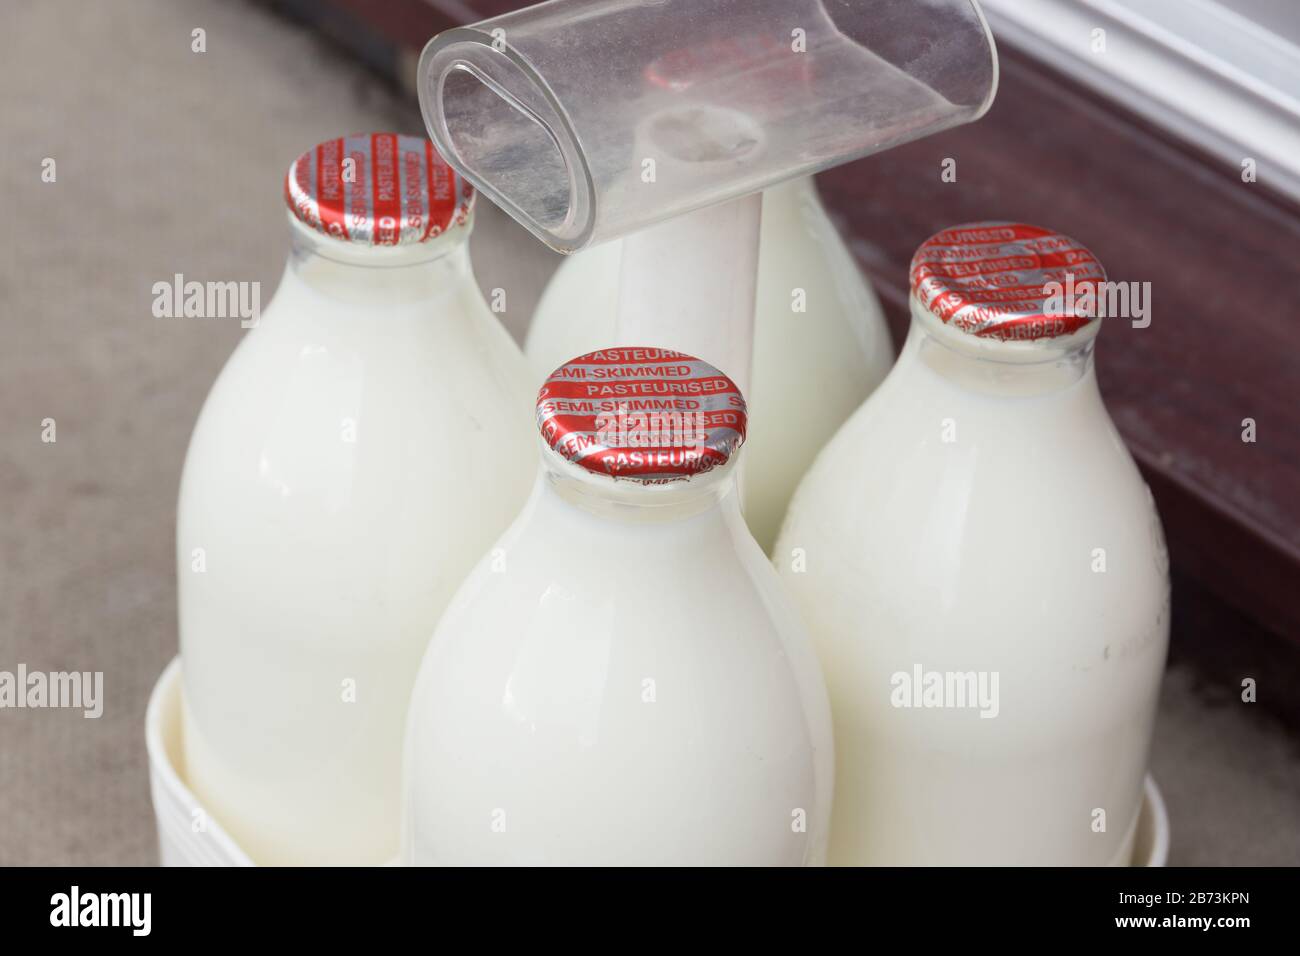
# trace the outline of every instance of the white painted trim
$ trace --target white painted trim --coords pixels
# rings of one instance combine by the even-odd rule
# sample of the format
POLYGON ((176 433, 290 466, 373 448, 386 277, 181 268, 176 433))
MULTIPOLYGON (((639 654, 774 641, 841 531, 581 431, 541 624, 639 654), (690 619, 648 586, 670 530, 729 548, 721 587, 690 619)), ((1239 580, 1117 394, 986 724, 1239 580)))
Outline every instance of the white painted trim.
POLYGON ((1238 176, 1245 157, 1256 160, 1258 181, 1300 200, 1300 47, 1212 0, 981 0, 996 38, 1043 60, 1221 159, 1238 176), (1092 52, 1092 30, 1105 29, 1106 52, 1092 52))

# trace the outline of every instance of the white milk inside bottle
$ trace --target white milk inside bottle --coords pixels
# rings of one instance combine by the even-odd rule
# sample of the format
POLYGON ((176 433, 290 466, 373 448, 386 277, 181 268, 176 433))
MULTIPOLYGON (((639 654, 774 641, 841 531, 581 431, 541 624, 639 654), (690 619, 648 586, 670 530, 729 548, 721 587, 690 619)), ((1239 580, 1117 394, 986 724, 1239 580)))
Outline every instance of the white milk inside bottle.
POLYGON ((403 856, 409 864, 636 864, 796 865, 822 862, 832 782, 830 719, 822 679, 801 622, 739 514, 733 467, 746 427, 745 401, 727 376, 696 358, 661 349, 623 348, 580 355, 549 376, 536 402, 544 463, 525 511, 470 576, 446 612, 424 657, 411 705, 407 734, 403 856))
POLYGON ((1106 277, 1095 257, 1071 239, 1033 226, 994 222, 955 227, 927 240, 912 262, 912 327, 899 361, 884 383, 833 439, 800 485, 773 558, 803 610, 828 680, 835 723, 837 768, 830 862, 842 864, 1129 864, 1169 630, 1167 557, 1152 498, 1102 403, 1092 361, 1099 321, 1085 299, 1106 277), (1053 299, 1055 281, 1085 296, 1072 314, 1053 299))
MULTIPOLYGON (((747 391, 751 427, 741 479, 745 520, 763 549, 770 549, 797 483, 822 447, 885 376, 894 354, 879 302, 823 208, 811 177, 804 177, 774 187, 763 193, 751 378, 747 391)), ((647 94, 670 115, 676 93, 721 88, 720 98, 762 117, 790 88, 812 82, 809 57, 791 53, 790 36, 743 34, 725 40, 684 46, 651 62, 645 74, 647 94)), ((570 356, 616 344, 616 331, 620 272, 625 244, 619 239, 578 253, 562 263, 540 301, 524 346, 537 382, 570 356)), ((643 163, 647 155, 658 155, 656 175, 664 179, 712 175, 707 162, 674 162, 661 143, 637 142, 629 162, 643 163)), ((717 364, 725 358, 701 350, 702 341, 663 342, 717 364)), ((740 127, 712 131, 689 151, 706 154, 710 138, 745 137, 740 127)), ((744 156, 728 149, 724 160, 729 176, 743 175, 744 156)))
POLYGON ((295 161, 285 181, 292 241, 291 257, 272 302, 227 363, 206 401, 191 440, 181 485, 177 531, 180 635, 185 695, 185 773, 204 807, 261 864, 379 864, 397 855, 399 830, 401 745, 407 701, 421 655, 442 610, 478 556, 510 522, 526 499, 534 446, 523 357, 485 305, 472 276, 467 247, 474 193, 421 138, 374 133, 324 142, 295 161))
MULTIPOLYGON (((770 549, 797 483, 825 443, 884 377, 894 356, 881 306, 822 206, 810 177, 769 188, 763 197, 750 402, 751 426, 742 481, 746 523, 763 548, 770 549)), ((622 242, 618 240, 572 255, 560 266, 541 298, 531 323, 524 348, 537 381, 569 356, 614 343, 622 242)))

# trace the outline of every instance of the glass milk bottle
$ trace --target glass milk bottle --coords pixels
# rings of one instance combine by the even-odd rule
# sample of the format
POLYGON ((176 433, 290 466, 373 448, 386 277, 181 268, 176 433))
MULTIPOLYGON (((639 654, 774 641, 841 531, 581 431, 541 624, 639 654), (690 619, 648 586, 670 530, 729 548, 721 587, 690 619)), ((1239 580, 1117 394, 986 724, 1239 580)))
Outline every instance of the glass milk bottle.
POLYGON ((841 864, 1128 864, 1138 815, 1169 625, 1166 550, 1151 496, 1103 405, 1094 372, 1093 347, 1101 323, 1085 299, 1106 277, 1095 256, 1071 239, 1035 226, 992 222, 954 227, 923 243, 912 262, 912 325, 896 368, 822 453, 797 492, 775 551, 775 561, 804 613, 829 682, 838 754, 830 861, 841 864), (1085 295, 1076 310, 1062 309, 1051 282, 1085 295))
MULTIPOLYGON (((745 520, 763 549, 770 549, 797 483, 820 449, 885 376, 894 355, 880 304, 820 203, 812 178, 801 178, 768 190, 763 195, 750 403, 751 425, 742 480, 745 520)), ((572 355, 614 344, 622 242, 616 240, 570 256, 557 270, 534 313, 524 348, 537 381, 572 355)))
POLYGON ((733 468, 746 428, 745 404, 735 385, 714 367, 677 351, 624 347, 581 355, 549 376, 536 402, 543 461, 532 496, 518 520, 472 573, 442 618, 420 669, 407 726, 403 859, 414 864, 800 865, 823 861, 832 782, 830 719, 824 685, 802 624, 740 516, 733 468))
POLYGON ((449 598, 480 554, 510 522, 527 497, 533 449, 524 358, 485 305, 472 274, 467 247, 474 195, 423 139, 374 133, 331 140, 300 156, 285 179, 292 253, 274 299, 232 356, 208 396, 191 439, 180 491, 177 537, 186 774, 204 807, 261 864, 380 864, 397 855, 401 741, 410 686, 429 635, 449 598))

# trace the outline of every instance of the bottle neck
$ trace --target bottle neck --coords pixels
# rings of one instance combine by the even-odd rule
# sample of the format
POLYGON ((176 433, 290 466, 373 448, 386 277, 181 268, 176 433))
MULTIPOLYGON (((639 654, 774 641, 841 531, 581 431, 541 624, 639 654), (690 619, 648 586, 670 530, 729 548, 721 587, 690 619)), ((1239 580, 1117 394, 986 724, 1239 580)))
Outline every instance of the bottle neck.
POLYGON ((911 302, 911 326, 899 359, 899 369, 911 367, 923 368, 961 389, 985 395, 1013 398, 1051 394, 1088 381, 1095 388, 1093 356, 1098 323, 1094 322, 1072 335, 1037 341, 1002 341, 977 337, 944 324, 913 298, 911 302))
POLYGON ((812 176, 799 176, 770 187, 763 192, 764 211, 776 214, 787 212, 797 212, 803 205, 812 204, 821 207, 820 198, 812 176))
POLYGON ((473 278, 468 243, 472 222, 451 229, 442 235, 421 243, 395 246, 374 246, 355 244, 325 236, 305 226, 290 214, 291 244, 288 268, 304 285, 329 298, 360 305, 399 304, 442 297, 473 278))
POLYGON ((688 479, 649 484, 629 479, 619 479, 592 473, 569 461, 541 442, 542 466, 539 479, 545 490, 574 507, 606 519, 634 524, 665 523, 684 519, 715 509, 739 513, 735 456, 724 465, 688 479))

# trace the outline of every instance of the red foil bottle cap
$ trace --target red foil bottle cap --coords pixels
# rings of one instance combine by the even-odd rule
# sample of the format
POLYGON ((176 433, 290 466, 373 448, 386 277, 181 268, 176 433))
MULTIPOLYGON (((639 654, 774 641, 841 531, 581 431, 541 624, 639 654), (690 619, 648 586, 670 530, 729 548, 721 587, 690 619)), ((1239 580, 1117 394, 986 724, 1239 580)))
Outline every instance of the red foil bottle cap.
POLYGON ((655 59, 646 67, 645 77, 653 85, 674 92, 682 92, 695 87, 721 83, 733 89, 742 83, 753 97, 779 97, 792 85, 806 88, 810 81, 810 56, 796 52, 789 35, 751 33, 714 39, 681 46, 655 59))
POLYGON ((621 347, 592 352, 576 357, 551 373, 539 392, 536 407, 538 427, 548 446, 563 458, 595 474, 649 484, 685 480, 725 464, 744 441, 747 423, 746 403, 736 384, 718 369, 697 358, 679 352, 657 348, 621 347))
POLYGON ((958 225, 934 235, 919 247, 910 266, 911 291, 923 308, 947 325, 976 336, 1005 340, 1040 340, 1070 334, 1099 319, 1098 312, 1078 308, 1089 290, 1095 303, 1099 284, 1105 282, 1106 274, 1098 259, 1079 242, 1052 230, 1021 223, 989 221, 958 225))
POLYGON ((285 181, 286 203, 299 221, 321 233, 341 240, 370 245, 405 245, 427 241, 468 221, 475 195, 473 187, 455 173, 426 138, 375 132, 331 139, 302 154, 289 168, 285 181))

